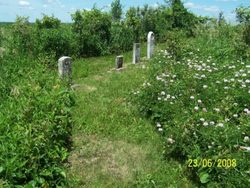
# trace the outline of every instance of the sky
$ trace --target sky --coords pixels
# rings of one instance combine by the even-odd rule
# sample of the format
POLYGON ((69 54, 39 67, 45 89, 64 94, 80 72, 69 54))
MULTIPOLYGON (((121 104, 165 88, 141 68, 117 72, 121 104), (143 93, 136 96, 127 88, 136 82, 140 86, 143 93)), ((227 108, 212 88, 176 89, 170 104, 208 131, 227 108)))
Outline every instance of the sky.
MULTIPOLYGON (((113 0, 0 0, 0 22, 11 22, 15 21, 17 15, 29 17, 29 22, 35 22, 36 18, 40 19, 42 16, 42 14, 53 15, 58 18, 63 22, 71 22, 71 14, 80 9, 91 9, 95 3, 98 8, 105 10, 110 10, 110 5, 113 0)), ((182 0, 186 8, 197 15, 217 17, 220 11, 224 11, 224 16, 227 20, 231 22, 235 22, 235 15, 234 11, 236 7, 243 6, 250 6, 250 0, 182 0)), ((145 4, 156 7, 157 6, 164 3, 164 0, 121 0, 124 10, 126 10, 132 6, 142 6, 145 4)))

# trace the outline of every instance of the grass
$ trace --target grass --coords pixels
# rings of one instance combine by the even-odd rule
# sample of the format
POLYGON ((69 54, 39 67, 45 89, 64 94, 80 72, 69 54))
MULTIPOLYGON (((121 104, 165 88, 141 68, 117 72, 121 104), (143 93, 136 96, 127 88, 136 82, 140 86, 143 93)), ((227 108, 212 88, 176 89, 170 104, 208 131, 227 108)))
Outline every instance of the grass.
MULTIPOLYGON (((132 91, 142 84, 147 74, 147 70, 145 67, 145 62, 136 65, 132 65, 132 52, 124 53, 125 68, 121 71, 114 70, 115 64, 115 56, 81 59, 74 62, 73 72, 77 99, 77 104, 73 112, 74 126, 72 138, 73 138, 73 148, 69 158, 68 176, 71 181, 71 187, 195 187, 186 177, 183 173, 182 166, 174 161, 167 161, 163 159, 163 141, 149 121, 140 117, 136 110, 135 106, 128 101, 132 91)), ((142 53, 142 57, 146 56, 146 48, 143 44, 142 53)))

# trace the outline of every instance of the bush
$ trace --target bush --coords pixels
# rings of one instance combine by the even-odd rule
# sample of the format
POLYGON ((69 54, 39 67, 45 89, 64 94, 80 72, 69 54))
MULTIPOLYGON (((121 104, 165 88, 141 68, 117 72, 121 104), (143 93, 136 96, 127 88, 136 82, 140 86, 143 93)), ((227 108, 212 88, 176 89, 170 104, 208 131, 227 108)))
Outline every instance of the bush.
POLYGON ((185 45, 186 39, 186 34, 185 32, 181 30, 176 30, 176 29, 172 31, 167 31, 165 35, 165 39, 166 49, 176 60, 180 59, 182 54, 183 54, 184 47, 186 44, 185 45))
POLYGON ((34 61, 21 56, 17 58, 13 56, 9 57, 6 56, 0 66, 0 86, 0 142, 5 144, 0 144, 0 179, 4 180, 7 187, 21 186, 30 187, 53 187, 66 185, 66 177, 63 164, 67 158, 70 145, 71 125, 71 119, 70 108, 74 103, 71 91, 62 85, 56 74, 49 72, 45 66, 34 61))
POLYGON ((100 10, 93 8, 92 10, 88 11, 87 10, 79 11, 75 12, 72 16, 73 21, 73 31, 75 35, 75 40, 77 41, 78 53, 79 55, 84 56, 94 56, 103 55, 109 53, 107 45, 108 46, 110 42, 111 35, 110 31, 111 27, 111 17, 108 13, 104 13, 100 10))
POLYGON ((19 15, 16 19, 16 20, 12 27, 11 32, 12 39, 11 40, 10 39, 11 43, 9 48, 13 50, 15 52, 13 53, 24 54, 31 54, 33 49, 34 49, 32 38, 32 29, 27 17, 19 17, 19 15))
POLYGON ((57 29, 43 29, 37 30, 35 42, 36 42, 36 49, 38 50, 37 54, 47 54, 54 55, 56 59, 60 58, 61 56, 66 55, 70 56, 72 51, 72 46, 71 44, 72 36, 70 32, 70 30, 68 30, 65 28, 59 28, 57 29))
MULTIPOLYGON (((249 60, 245 62, 236 59, 231 56, 213 56, 213 51, 217 51, 216 46, 206 46, 205 54, 199 48, 199 44, 191 45, 182 50, 181 58, 177 61, 168 51, 162 51, 150 64, 150 73, 148 78, 139 91, 134 93, 141 112, 157 124, 157 129, 162 133, 166 140, 165 155, 168 157, 173 157, 183 162, 187 165, 187 171, 192 173, 200 183, 209 187, 246 187, 250 183, 248 178, 250 165, 249 154, 243 147, 249 147, 250 142, 249 135, 250 126, 249 91, 249 60), (213 161, 214 165, 210 167, 199 165, 195 166, 194 162, 188 167, 190 159, 195 159, 199 162, 206 159, 213 161), (221 167, 218 166, 219 159, 230 159, 230 165, 233 159, 237 166, 227 168, 227 166, 221 167)), ((224 51, 224 54, 231 52, 224 51)))
POLYGON ((126 26, 123 22, 120 23, 116 22, 118 23, 113 23, 111 29, 111 40, 110 49, 111 53, 115 53, 118 54, 132 49, 133 45, 133 34, 131 29, 126 26))
POLYGON ((236 9, 236 15, 237 19, 244 27, 243 37, 242 37, 246 44, 250 46, 250 34, 249 36, 250 30, 250 6, 248 7, 240 7, 236 9))
MULTIPOLYGON (((66 55, 69 56, 73 53, 72 47, 71 43, 73 39, 72 33, 69 26, 63 26, 57 18, 51 17, 44 15, 44 17, 40 20, 36 20, 36 21, 34 29, 33 41, 35 46, 35 53, 33 53, 37 56, 45 56, 54 57, 53 60, 56 60, 62 56, 66 55)), ((49 65, 52 66, 54 65, 49 65)))
POLYGON ((0 29, 0 48, 2 46, 3 40, 3 35, 1 27, 0 29))
POLYGON ((53 16, 49 16, 44 14, 42 19, 40 20, 37 19, 35 23, 38 28, 41 29, 58 29, 60 27, 61 23, 61 21, 57 18, 56 18, 53 16))

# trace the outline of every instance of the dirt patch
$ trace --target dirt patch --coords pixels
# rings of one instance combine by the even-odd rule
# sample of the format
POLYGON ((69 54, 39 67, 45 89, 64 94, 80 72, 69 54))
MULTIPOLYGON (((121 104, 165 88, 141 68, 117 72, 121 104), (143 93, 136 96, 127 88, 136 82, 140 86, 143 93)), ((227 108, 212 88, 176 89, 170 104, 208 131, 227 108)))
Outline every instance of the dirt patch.
POLYGON ((92 182, 95 178, 105 177, 109 179, 115 178, 122 182, 129 182, 133 180, 134 174, 136 170, 140 170, 143 162, 146 158, 146 154, 144 150, 140 146, 124 142, 125 141, 112 141, 103 138, 101 139, 94 136, 85 136, 79 135, 74 138, 75 142, 74 144, 75 146, 69 158, 70 170, 70 174, 74 174, 75 178, 79 179, 86 183, 87 182, 92 182))
POLYGON ((94 80, 101 81, 105 79, 104 77, 99 75, 95 75, 93 78, 94 80))
POLYGON ((92 92, 97 90, 97 88, 96 87, 85 84, 75 84, 71 87, 73 88, 71 89, 80 90, 84 92, 92 92))

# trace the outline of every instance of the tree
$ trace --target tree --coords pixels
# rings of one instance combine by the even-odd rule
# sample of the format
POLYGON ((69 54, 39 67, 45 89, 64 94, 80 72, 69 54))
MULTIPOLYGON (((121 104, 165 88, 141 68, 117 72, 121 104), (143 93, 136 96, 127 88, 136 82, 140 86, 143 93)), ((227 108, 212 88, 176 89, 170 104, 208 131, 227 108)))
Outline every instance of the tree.
POLYGON ((134 34, 134 42, 140 42, 140 38, 142 29, 140 28, 142 28, 140 12, 139 6, 138 8, 132 7, 130 8, 129 8, 126 14, 126 23, 129 28, 131 28, 134 34))
POLYGON ((222 11, 220 11, 219 14, 218 21, 218 25, 221 26, 225 23, 225 19, 222 11))
POLYGON ((236 17, 239 22, 243 25, 244 29, 243 35, 243 39, 247 45, 248 44, 250 47, 250 6, 248 7, 240 7, 236 9, 236 17))
POLYGON ((111 28, 111 16, 107 13, 103 12, 96 8, 91 9, 93 10, 87 10, 79 11, 75 12, 72 16, 73 22, 73 26, 72 24, 73 31, 76 37, 77 45, 79 55, 86 56, 95 56, 107 54, 108 46, 110 42, 111 34, 110 32, 111 28))
POLYGON ((112 19, 115 21, 120 21, 122 16, 122 6, 120 2, 120 0, 114 0, 111 4, 111 11, 112 19))
POLYGON ((61 21, 57 18, 54 17, 54 15, 50 16, 43 14, 43 18, 41 20, 37 19, 36 20, 36 24, 39 29, 45 28, 48 29, 56 29, 60 27, 61 21))
POLYGON ((184 29, 189 32, 189 35, 193 35, 193 30, 197 21, 195 15, 189 12, 188 11, 184 6, 181 0, 170 0, 165 2, 169 2, 170 5, 172 9, 172 16, 173 22, 172 26, 173 28, 177 28, 184 29))
POLYGON ((242 7, 236 8, 236 16, 237 20, 241 23, 250 24, 250 6, 248 7, 242 7))

